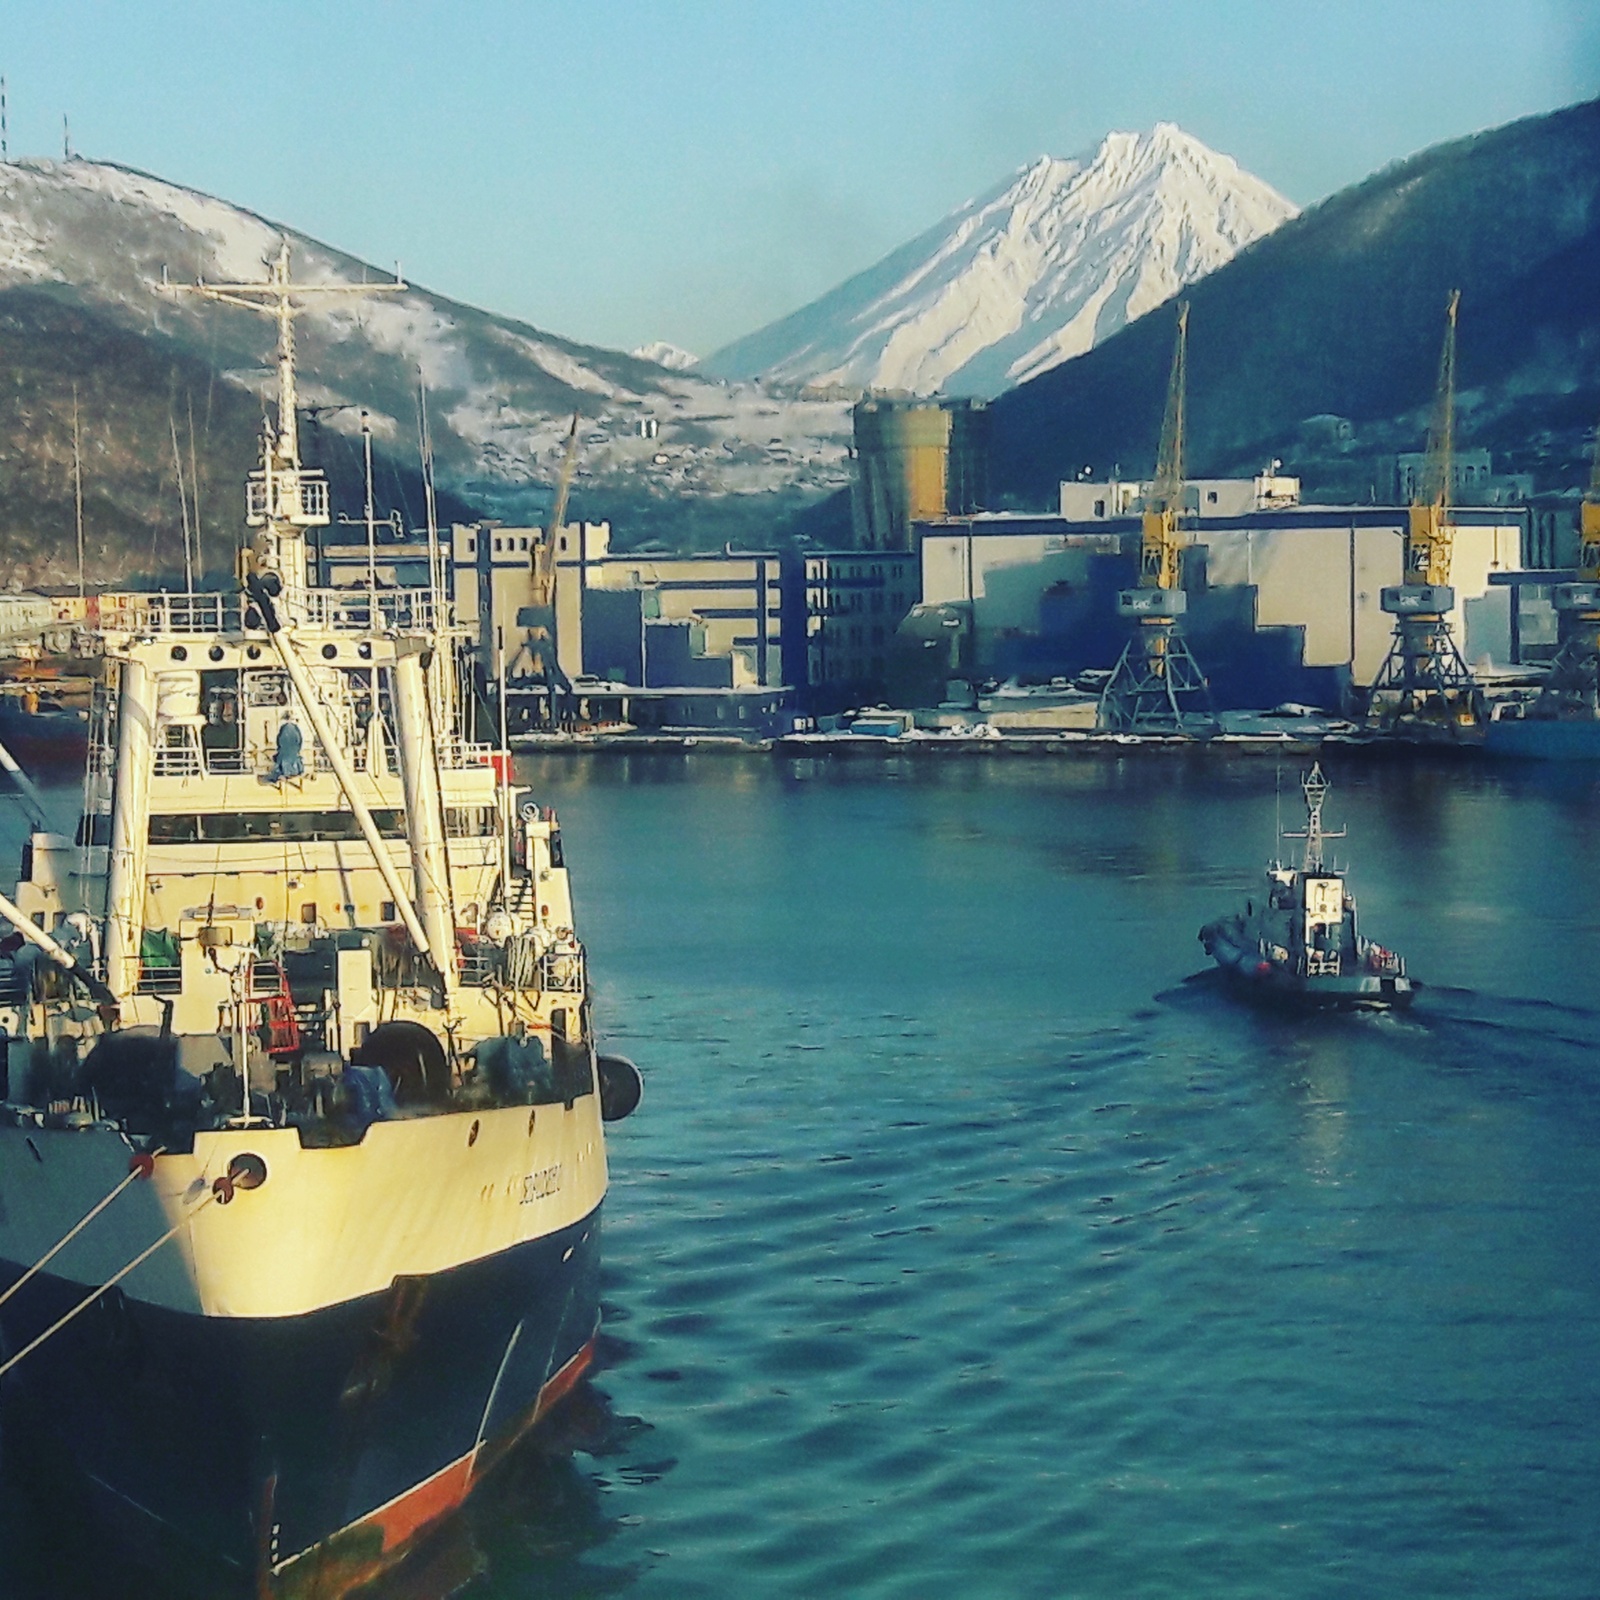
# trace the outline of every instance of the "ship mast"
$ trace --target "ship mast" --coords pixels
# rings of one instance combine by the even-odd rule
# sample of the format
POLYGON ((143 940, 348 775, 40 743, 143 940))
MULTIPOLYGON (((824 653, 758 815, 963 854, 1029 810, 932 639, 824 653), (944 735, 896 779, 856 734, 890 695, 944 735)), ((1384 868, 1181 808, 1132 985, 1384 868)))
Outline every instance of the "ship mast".
POLYGON ((195 294, 210 300, 272 316, 277 326, 278 426, 264 436, 261 469, 251 474, 247 491, 247 524, 262 530, 246 552, 245 573, 259 575, 291 620, 298 620, 308 583, 305 529, 328 524, 328 486, 322 472, 302 467, 298 438, 294 321, 312 301, 325 298, 401 292, 408 286, 399 278, 385 283, 297 283, 292 280, 289 243, 285 238, 264 282, 161 284, 167 292, 195 294))
POLYGON ((1282 838, 1304 838, 1305 844, 1302 865, 1302 874, 1318 875, 1325 871, 1324 842, 1328 839, 1345 837, 1345 831, 1331 832, 1324 829, 1322 819, 1323 805, 1330 786, 1321 769, 1318 761, 1302 779, 1302 790, 1307 804, 1307 823, 1303 832, 1284 832, 1282 838))

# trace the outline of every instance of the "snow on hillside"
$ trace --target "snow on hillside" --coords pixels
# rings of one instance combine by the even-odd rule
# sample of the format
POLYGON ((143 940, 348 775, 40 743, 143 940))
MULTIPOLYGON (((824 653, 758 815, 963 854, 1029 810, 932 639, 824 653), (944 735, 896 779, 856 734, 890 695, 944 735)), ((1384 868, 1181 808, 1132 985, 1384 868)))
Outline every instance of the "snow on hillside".
POLYGON ((654 340, 638 347, 631 352, 634 357, 651 362, 673 370, 691 370, 699 364, 698 356, 666 341, 654 340))
POLYGON ((1170 123, 1160 123, 1150 134, 1111 133, 1097 149, 1071 161, 1043 157, 876 264, 811 304, 708 357, 698 369, 707 376, 762 379, 779 384, 992 395, 1030 378, 1100 342, 1295 215, 1296 207, 1265 184, 1170 123))
MULTIPOLYGON (((315 304, 300 318, 298 343, 306 403, 370 408, 375 433, 401 451, 415 435, 414 396, 419 375, 429 389, 440 475, 516 515, 519 493, 549 485, 573 410, 583 415, 580 481, 637 495, 821 493, 848 482, 849 409, 840 403, 775 399, 749 386, 717 384, 676 368, 695 359, 662 344, 636 356, 586 346, 456 303, 411 284, 404 292, 315 304)), ((61 284, 139 332, 160 331, 252 389, 267 391, 272 333, 267 319, 158 292, 159 280, 261 281, 283 238, 290 241, 295 277, 308 282, 380 282, 392 275, 218 199, 111 164, 76 159, 0 164, 0 289, 33 284, 61 284)), ((360 417, 355 409, 330 413, 327 426, 353 432, 360 417)))

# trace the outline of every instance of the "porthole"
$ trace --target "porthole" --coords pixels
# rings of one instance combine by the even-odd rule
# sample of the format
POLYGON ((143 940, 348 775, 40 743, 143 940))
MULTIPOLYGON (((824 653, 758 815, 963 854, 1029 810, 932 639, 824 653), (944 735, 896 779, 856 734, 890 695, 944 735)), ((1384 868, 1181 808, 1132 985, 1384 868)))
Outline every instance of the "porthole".
POLYGON ((213 662, 221 662, 224 658, 225 653, 222 647, 218 645, 213 645, 208 652, 209 659, 213 662))
POLYGON ((186 647, 181 645, 176 645, 171 648, 170 656, 173 661, 186 661, 188 653, 186 647))
POLYGON ((321 653, 324 659, 328 660, 332 660, 336 658, 338 654, 338 647, 334 644, 330 643, 323 646, 321 653))

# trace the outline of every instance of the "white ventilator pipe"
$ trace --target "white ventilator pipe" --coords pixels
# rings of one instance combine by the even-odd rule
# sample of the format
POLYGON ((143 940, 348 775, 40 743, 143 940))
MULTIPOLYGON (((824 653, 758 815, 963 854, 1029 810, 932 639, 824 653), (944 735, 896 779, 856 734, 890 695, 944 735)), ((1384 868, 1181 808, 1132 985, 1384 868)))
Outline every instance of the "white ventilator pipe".
POLYGON ((427 700, 424 663, 419 651, 400 648, 394 666, 395 710, 410 844, 421 915, 437 965, 449 985, 455 976, 453 920, 450 911, 448 865, 435 745, 427 700))
POLYGON ((118 994, 131 994, 136 989, 140 972, 149 818, 149 801, 153 761, 154 686, 151 675, 141 660, 123 660, 118 703, 118 741, 111 829, 104 952, 109 987, 118 994))

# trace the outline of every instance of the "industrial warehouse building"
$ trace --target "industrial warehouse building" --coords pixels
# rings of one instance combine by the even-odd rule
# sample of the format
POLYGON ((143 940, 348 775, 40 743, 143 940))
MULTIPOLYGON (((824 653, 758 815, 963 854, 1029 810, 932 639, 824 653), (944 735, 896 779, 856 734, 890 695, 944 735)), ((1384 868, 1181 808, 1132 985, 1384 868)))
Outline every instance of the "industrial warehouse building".
MULTIPOLYGON (((908 522, 904 547, 679 555, 611 552, 609 523, 569 523, 556 532, 554 630, 559 676, 583 696, 582 719, 653 727, 782 729, 796 711, 826 712, 887 700, 903 705, 937 704, 952 678, 1042 681, 1113 666, 1128 636, 1116 596, 1136 583, 1143 484, 1063 483, 1060 515, 944 514, 908 522)), ((1297 480, 1270 472, 1255 479, 1193 480, 1186 485, 1189 542, 1183 556, 1184 630, 1220 709, 1263 707, 1291 700, 1337 708, 1376 675, 1393 639, 1393 619, 1380 608, 1381 589, 1401 581, 1408 512, 1405 507, 1299 505, 1297 480)), ((1549 572, 1529 573, 1528 553, 1541 554, 1526 506, 1497 505, 1454 510, 1455 635, 1469 664, 1513 665, 1544 648, 1549 572)), ((495 644, 503 640, 511 660, 512 699, 534 725, 550 714, 549 689, 520 677, 516 658, 538 530, 482 523, 449 530, 444 562, 459 618, 480 633, 486 677, 496 670, 495 644)), ((425 581, 426 553, 409 544, 376 550, 378 583, 425 581)), ((338 553, 336 582, 370 582, 373 554, 355 545, 338 553)))
MULTIPOLYGON (((1394 619, 1380 609, 1381 588, 1401 582, 1408 511, 1403 507, 1320 507, 1281 503, 1194 519, 1184 554, 1183 585, 1188 597, 1184 629, 1220 708, 1257 707, 1291 699, 1338 708, 1350 687, 1370 684, 1390 647, 1394 619)), ((1124 504, 1123 515, 1069 519, 985 514, 918 524, 923 608, 946 611, 961 624, 961 667, 971 676, 1043 678, 1113 665, 1127 638, 1127 623, 1117 615, 1116 593, 1136 583, 1140 525, 1124 504)), ((1521 568, 1526 518, 1513 507, 1454 510, 1453 627, 1467 661, 1506 664, 1512 659, 1511 596, 1492 576, 1521 568)))

